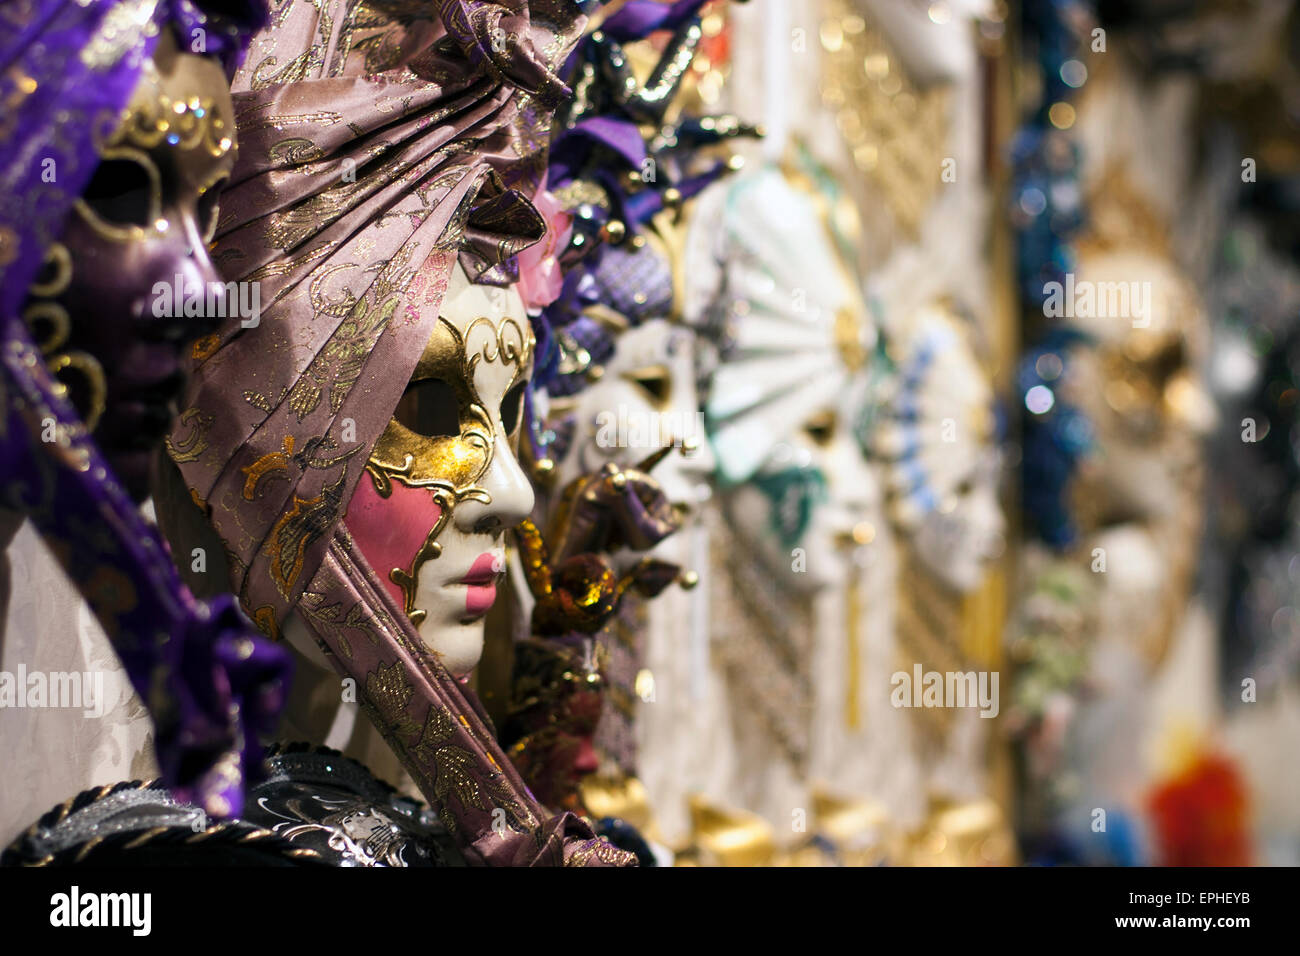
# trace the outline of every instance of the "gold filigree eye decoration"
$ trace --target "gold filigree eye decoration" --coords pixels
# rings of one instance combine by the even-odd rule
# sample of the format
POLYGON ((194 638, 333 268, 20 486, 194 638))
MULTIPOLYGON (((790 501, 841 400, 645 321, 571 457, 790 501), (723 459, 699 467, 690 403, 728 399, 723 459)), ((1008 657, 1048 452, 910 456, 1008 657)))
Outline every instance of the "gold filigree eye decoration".
POLYGON ((640 389, 655 407, 662 408, 667 406, 671 394, 672 378, 671 373, 667 366, 662 364, 656 364, 622 372, 622 378, 640 389))
POLYGON ((23 310, 22 317, 37 347, 46 360, 66 343, 71 333, 71 322, 67 310, 53 298, 63 293, 71 283, 73 267, 70 253, 66 246, 56 242, 50 246, 38 275, 29 288, 32 299, 23 310))
POLYGON ((23 311, 22 318, 57 385, 57 392, 64 397, 72 395, 88 431, 93 431, 106 410, 107 390, 106 376, 100 363, 88 353, 79 350, 60 352, 71 336, 71 319, 65 307, 52 299, 64 292, 71 285, 73 266, 69 249, 60 243, 53 243, 47 253, 41 272, 29 288, 33 298, 23 311))
POLYGON ((486 316, 480 316, 470 323, 463 337, 467 343, 478 329, 485 328, 488 334, 482 345, 473 354, 469 354, 465 372, 472 382, 474 371, 480 361, 490 365, 499 361, 506 366, 513 366, 517 369, 516 378, 530 362, 535 341, 527 322, 522 323, 507 315, 498 321, 486 316))
POLYGON ((83 195, 74 202, 75 211, 95 233, 110 241, 131 242, 162 234, 169 226, 162 214, 162 184, 159 169, 148 154, 134 148, 118 146, 101 151, 100 165, 83 195))
POLYGON ((71 328, 70 318, 66 310, 60 304, 50 301, 38 301, 28 306, 23 313, 24 321, 42 355, 49 356, 61 347, 69 339, 71 328))
POLYGON ((62 294, 70 285, 72 274, 72 264, 70 252, 66 246, 57 242, 52 244, 48 251, 40 273, 29 289, 30 295, 45 298, 53 298, 62 294))
POLYGON ((374 446, 367 465, 380 495, 387 498, 394 479, 410 487, 442 488, 457 494, 468 493, 489 467, 494 451, 494 433, 491 416, 474 386, 474 367, 480 362, 526 362, 533 342, 512 319, 518 339, 502 335, 494 324, 491 340, 473 353, 467 348, 467 338, 447 319, 441 316, 391 421, 374 446))

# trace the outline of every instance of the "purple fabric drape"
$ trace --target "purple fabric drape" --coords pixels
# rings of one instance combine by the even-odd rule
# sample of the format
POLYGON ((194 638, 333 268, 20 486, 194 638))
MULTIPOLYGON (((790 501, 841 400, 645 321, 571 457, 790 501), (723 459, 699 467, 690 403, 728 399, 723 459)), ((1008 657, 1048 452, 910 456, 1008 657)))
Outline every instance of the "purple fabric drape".
POLYGON ((208 604, 196 600, 181 583, 160 535, 143 519, 115 479, 71 404, 62 395, 19 313, 49 245, 61 235, 65 217, 98 165, 96 143, 112 132, 162 29, 175 29, 184 41, 203 28, 207 51, 233 72, 252 30, 266 21, 263 3, 224 3, 215 10, 188 3, 127 0, 86 5, 68 0, 34 0, 0 7, 0 250, 0 504, 30 519, 98 618, 153 719, 157 754, 164 780, 183 799, 196 801, 218 817, 240 812, 245 777, 259 767, 258 735, 272 729, 282 704, 289 664, 285 654, 252 631, 228 597, 208 604))

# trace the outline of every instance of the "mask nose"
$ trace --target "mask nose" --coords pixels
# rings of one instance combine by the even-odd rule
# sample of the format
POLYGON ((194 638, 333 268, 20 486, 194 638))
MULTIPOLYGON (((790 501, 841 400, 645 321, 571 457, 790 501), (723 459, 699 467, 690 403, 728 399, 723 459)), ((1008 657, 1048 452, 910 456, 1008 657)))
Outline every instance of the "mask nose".
POLYGON ((145 317, 148 338, 154 341, 173 343, 180 346, 216 331, 225 316, 238 316, 240 304, 238 293, 227 297, 227 289, 211 259, 193 216, 180 216, 178 223, 179 231, 175 253, 159 271, 165 273, 159 280, 168 290, 154 299, 166 299, 161 303, 154 301, 154 306, 145 317))
POLYGON ((531 513, 535 500, 533 488, 523 471, 505 435, 498 425, 493 459, 479 486, 488 493, 490 501, 486 503, 473 499, 463 501, 454 510, 453 519, 458 529, 467 534, 479 534, 496 535, 516 525, 531 513))
MULTIPOLYGON (((198 222, 194 217, 187 215, 184 219, 189 254, 187 258, 194 272, 196 281, 203 284, 205 290, 211 289, 213 294, 204 301, 225 302, 224 312, 227 317, 233 315, 243 316, 244 297, 241 292, 235 291, 229 296, 227 287, 211 259, 207 245, 204 241, 198 222)), ((213 333, 220 327, 222 317, 219 311, 206 309, 196 323, 194 330, 196 337, 213 333)), ((238 286, 231 286, 234 291, 238 286)))

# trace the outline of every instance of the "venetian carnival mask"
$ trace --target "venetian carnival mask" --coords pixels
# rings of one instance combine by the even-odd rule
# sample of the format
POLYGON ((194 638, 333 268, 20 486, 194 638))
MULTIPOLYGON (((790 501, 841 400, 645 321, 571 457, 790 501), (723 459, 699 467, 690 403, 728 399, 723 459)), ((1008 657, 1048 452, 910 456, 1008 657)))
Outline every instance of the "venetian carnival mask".
POLYGON ((530 513, 534 494, 516 458, 523 407, 523 391, 532 369, 534 340, 518 292, 471 284, 459 265, 453 274, 437 323, 390 423, 374 447, 345 519, 348 529, 394 600, 403 608, 425 642, 456 678, 468 676, 482 652, 484 620, 505 572, 505 532, 530 513))
POLYGON ((608 461, 626 465, 644 459, 661 448, 676 444, 682 453, 667 455, 653 473, 667 496, 679 510, 688 510, 700 501, 702 481, 713 471, 714 462, 704 434, 703 418, 698 409, 694 365, 694 331, 662 319, 654 319, 618 334, 616 348, 597 381, 573 397, 551 401, 551 418, 572 417, 576 425, 587 429, 575 436, 556 463, 556 487, 563 488, 581 476, 599 471, 608 461))
POLYGON ((719 348, 703 408, 722 483, 725 507, 732 526, 775 575, 799 590, 817 590, 844 574, 843 546, 868 544, 876 534, 870 518, 879 507, 879 482, 853 441, 854 410, 861 401, 876 330, 841 250, 840 205, 801 176, 767 168, 706 192, 699 200, 689 243, 694 261, 717 262, 716 276, 701 268, 688 277, 687 313, 719 348))
POLYGON ((724 494, 724 505, 730 522, 767 567, 798 590, 813 591, 837 584, 846 572, 845 551, 873 543, 882 499, 878 478, 857 447, 851 431, 845 424, 851 417, 846 403, 844 408, 829 407, 812 414, 786 440, 777 444, 766 462, 750 481, 724 494))
POLYGON ((1178 492, 1193 485, 1200 470, 1199 441, 1214 423, 1214 410, 1196 371, 1196 362, 1204 347, 1202 310, 1190 285, 1165 258, 1133 249, 1081 255, 1075 287, 1100 291, 1092 309, 1077 309, 1072 323, 1090 335, 1093 343, 1072 348, 1060 386, 1064 398, 1081 408, 1092 424, 1098 448, 1081 470, 1073 494, 1091 525, 1169 516, 1180 506, 1178 492), (1131 300, 1126 310, 1118 300, 1121 291, 1131 300))
POLYGON ((136 500, 147 498, 150 460, 172 421, 172 404, 184 385, 181 357, 191 341, 214 330, 217 309, 185 307, 186 300, 204 304, 211 284, 219 281, 206 249, 216 224, 218 195, 233 166, 235 154, 233 111, 227 80, 217 60, 180 51, 170 31, 164 31, 115 132, 99 148, 99 166, 68 218, 60 240, 51 247, 23 313, 54 374, 64 387, 121 481, 136 500))
POLYGON ((972 591, 982 582, 987 564, 1003 552, 1005 523, 997 496, 1001 467, 996 445, 992 387, 967 341, 960 319, 938 302, 918 308, 889 350, 897 368, 887 390, 876 398, 880 401, 878 420, 863 436, 868 453, 886 463, 891 515, 907 537, 927 570, 952 590, 961 593, 972 591))

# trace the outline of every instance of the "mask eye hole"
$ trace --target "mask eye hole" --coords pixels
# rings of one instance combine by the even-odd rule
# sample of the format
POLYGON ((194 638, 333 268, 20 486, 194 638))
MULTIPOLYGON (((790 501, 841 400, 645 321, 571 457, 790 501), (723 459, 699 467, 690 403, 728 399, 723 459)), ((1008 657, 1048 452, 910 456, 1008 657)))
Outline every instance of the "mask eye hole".
POLYGON ((208 188, 199 196, 197 206, 197 225, 205 243, 211 243, 214 237, 219 217, 219 202, 222 190, 227 180, 224 178, 208 188))
POLYGON ((82 197, 85 206, 104 223, 112 227, 134 227, 145 228, 151 225, 158 214, 153 200, 157 193, 156 175, 141 162, 130 158, 104 158, 99 164, 82 197))
POLYGON ((457 397, 452 387, 446 381, 430 378, 410 383, 394 412, 394 418, 402 425, 415 433, 429 437, 445 437, 458 436, 461 432, 457 397))
POLYGON ((823 447, 828 446, 834 435, 836 424, 836 417, 832 411, 818 414, 806 422, 804 427, 805 431, 818 446, 823 447))
POLYGON ((628 371, 623 374, 623 378, 643 391, 649 400, 658 407, 667 404, 671 390, 672 380, 670 370, 664 365, 654 365, 628 371))
POLYGON ((503 399, 500 408, 501 422, 507 435, 513 436, 519 426, 521 418, 525 383, 520 382, 509 390, 503 399))

